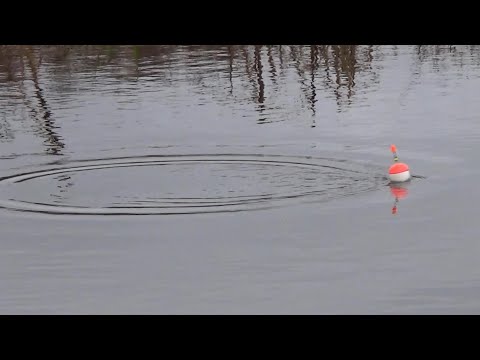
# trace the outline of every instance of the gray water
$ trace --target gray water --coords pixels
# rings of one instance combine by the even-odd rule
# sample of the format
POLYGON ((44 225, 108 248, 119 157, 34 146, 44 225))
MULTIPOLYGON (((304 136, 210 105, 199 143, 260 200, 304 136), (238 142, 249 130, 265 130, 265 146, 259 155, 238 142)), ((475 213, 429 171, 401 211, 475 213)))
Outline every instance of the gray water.
POLYGON ((336 46, 0 46, 0 314, 19 314, 419 314, 480 313, 480 227, 477 214, 480 140, 480 46, 336 46), (414 179, 401 187, 391 187, 386 176, 393 159, 389 145, 396 144, 400 160, 409 164, 414 179))

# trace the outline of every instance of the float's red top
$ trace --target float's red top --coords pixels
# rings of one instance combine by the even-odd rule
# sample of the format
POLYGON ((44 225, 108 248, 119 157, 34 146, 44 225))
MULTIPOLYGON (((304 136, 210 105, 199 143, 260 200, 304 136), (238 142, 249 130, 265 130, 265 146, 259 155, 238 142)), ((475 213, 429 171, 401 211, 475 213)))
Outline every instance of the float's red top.
POLYGON ((404 172, 409 170, 409 168, 406 164, 402 163, 395 163, 390 167, 389 172, 391 174, 396 174, 404 172))

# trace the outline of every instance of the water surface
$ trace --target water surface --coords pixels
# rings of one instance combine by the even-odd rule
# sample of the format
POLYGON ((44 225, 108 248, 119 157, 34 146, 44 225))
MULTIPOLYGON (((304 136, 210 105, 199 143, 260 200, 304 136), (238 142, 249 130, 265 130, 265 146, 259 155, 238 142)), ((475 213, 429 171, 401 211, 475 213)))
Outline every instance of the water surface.
POLYGON ((0 244, 0 313, 234 313, 479 313, 479 228, 476 214, 479 140, 480 47, 474 46, 311 46, 0 46, 0 223, 3 235, 0 244), (396 143, 401 161, 407 162, 416 178, 406 186, 390 187, 385 176, 392 161, 389 146, 396 143))

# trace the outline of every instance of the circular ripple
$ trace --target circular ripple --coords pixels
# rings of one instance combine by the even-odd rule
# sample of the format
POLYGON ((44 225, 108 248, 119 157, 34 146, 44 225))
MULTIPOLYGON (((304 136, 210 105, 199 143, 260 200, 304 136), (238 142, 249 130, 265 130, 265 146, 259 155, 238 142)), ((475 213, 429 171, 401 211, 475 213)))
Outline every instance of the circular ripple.
POLYGON ((192 155, 135 157, 72 162, 68 167, 52 168, 0 178, 0 207, 18 211, 55 214, 96 215, 157 215, 244 211, 262 209, 286 205, 302 201, 324 201, 376 189, 385 181, 385 177, 376 170, 359 164, 336 159, 302 157, 224 154, 226 155, 192 155))

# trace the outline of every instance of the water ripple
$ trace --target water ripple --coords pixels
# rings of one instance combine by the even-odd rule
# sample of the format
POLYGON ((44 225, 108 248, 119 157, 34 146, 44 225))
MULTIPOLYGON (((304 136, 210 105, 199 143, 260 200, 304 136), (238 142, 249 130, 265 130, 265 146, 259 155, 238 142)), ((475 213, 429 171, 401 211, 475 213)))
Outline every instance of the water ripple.
POLYGON ((16 211, 55 214, 93 215, 152 215, 189 214, 244 211, 266 209, 308 201, 321 202, 376 189, 385 183, 385 177, 376 169, 341 159, 249 154, 203 154, 199 155, 162 155, 74 161, 59 167, 12 175, 0 178, 0 207, 16 211), (68 175, 68 184, 64 179, 59 174, 68 175))

